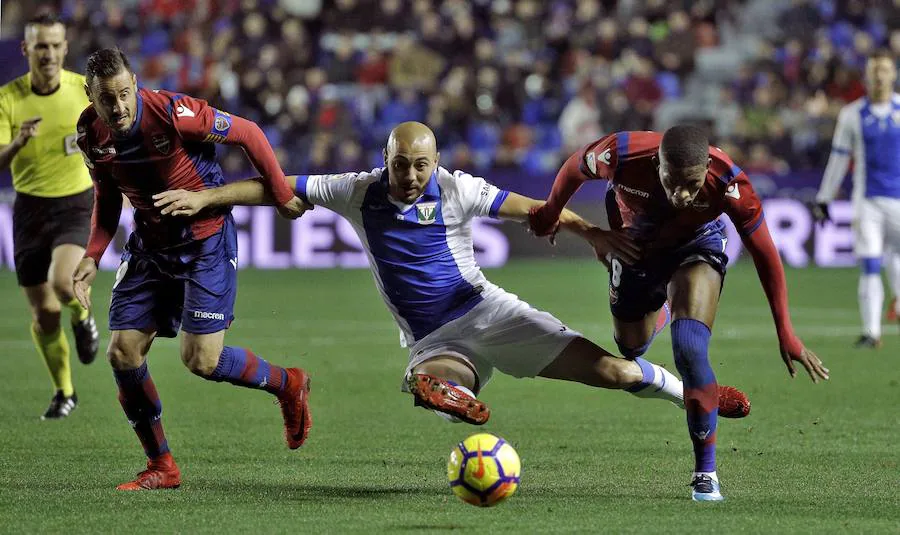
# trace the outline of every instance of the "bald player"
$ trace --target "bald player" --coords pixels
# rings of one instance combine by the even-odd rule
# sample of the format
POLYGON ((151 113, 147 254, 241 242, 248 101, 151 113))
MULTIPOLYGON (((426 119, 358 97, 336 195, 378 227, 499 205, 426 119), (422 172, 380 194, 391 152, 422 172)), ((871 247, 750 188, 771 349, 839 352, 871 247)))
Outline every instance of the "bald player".
POLYGON ((83 254, 88 240, 93 196, 91 179, 75 144, 77 119, 88 102, 83 90, 84 76, 62 69, 67 52, 66 29, 60 19, 50 15, 42 15, 26 23, 22 51, 29 63, 29 72, 0 88, 0 169, 11 168, 16 196, 13 215, 15 268, 19 285, 24 289, 32 314, 31 336, 50 373, 54 394, 41 419, 54 420, 67 417, 78 403, 71 376, 69 343, 61 327, 63 307, 69 310, 78 357, 86 365, 94 360, 99 346, 99 337, 95 322, 88 309, 82 306, 73 293, 72 275, 83 254))
MULTIPOLYGON (((577 382, 596 387, 627 390, 637 396, 662 398, 682 406, 682 384, 672 373, 641 358, 630 360, 614 357, 548 313, 537 310, 487 280, 476 263, 472 239, 472 220, 479 215, 525 222, 531 209, 543 203, 496 187, 481 178, 440 167, 434 134, 422 123, 408 122, 395 127, 384 150, 384 168, 336 175, 301 175, 287 178, 301 199, 337 212, 351 223, 366 250, 378 289, 400 328, 402 346, 409 348, 409 359, 402 388, 414 395, 415 403, 452 419, 483 425, 491 414, 486 404, 474 397, 490 378, 495 368, 514 377, 541 377, 577 382)), ((154 196, 163 215, 195 217, 200 212, 235 204, 269 204, 261 184, 255 181, 243 181, 212 190, 195 192, 176 190, 154 196)), ((744 416, 750 405, 742 393, 730 387, 720 388, 721 410, 734 417, 744 416)), ((561 227, 583 237, 592 227, 570 210, 561 214, 561 227)))

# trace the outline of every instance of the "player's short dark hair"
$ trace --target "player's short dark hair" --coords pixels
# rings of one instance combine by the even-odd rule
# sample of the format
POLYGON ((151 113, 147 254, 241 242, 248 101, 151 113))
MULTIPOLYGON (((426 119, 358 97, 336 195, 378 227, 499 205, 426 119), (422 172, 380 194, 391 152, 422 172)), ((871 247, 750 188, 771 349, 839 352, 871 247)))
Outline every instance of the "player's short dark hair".
POLYGON ((893 53, 890 49, 884 48, 878 48, 869 55, 868 58, 870 60, 884 59, 888 59, 892 61, 897 61, 893 53))
POLYGON ((114 76, 121 72, 123 69, 132 72, 128 58, 119 48, 104 48, 93 53, 88 57, 85 73, 86 83, 90 86, 96 77, 106 78, 114 76))
POLYGON ((709 142, 706 130, 696 125, 684 124, 686 125, 677 125, 666 130, 663 136, 660 147, 668 165, 677 168, 685 168, 705 164, 709 157, 709 142))
POLYGON ((65 26, 65 22, 58 14, 48 11, 36 15, 30 18, 25 24, 26 28, 30 26, 50 26, 58 24, 65 26))

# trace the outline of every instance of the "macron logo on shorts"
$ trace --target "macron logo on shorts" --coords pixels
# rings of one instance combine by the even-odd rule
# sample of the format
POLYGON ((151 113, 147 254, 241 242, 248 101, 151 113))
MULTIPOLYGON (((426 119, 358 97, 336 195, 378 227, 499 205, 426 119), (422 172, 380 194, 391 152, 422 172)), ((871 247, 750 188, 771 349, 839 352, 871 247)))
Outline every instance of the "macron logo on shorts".
POLYGON ((225 317, 223 313, 218 313, 203 311, 193 311, 193 319, 207 319, 224 321, 225 317))

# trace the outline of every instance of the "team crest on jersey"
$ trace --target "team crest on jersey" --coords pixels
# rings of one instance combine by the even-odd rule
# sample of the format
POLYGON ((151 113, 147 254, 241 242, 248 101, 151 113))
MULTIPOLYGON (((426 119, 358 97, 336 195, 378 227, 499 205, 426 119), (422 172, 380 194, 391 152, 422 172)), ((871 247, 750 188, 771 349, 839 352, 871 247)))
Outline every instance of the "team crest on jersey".
POLYGON ((163 134, 156 134, 152 136, 151 140, 154 146, 160 153, 164 155, 168 155, 171 149, 171 140, 167 135, 163 134))
POLYGON ((417 223, 425 225, 435 223, 436 217, 436 212, 437 202, 426 202, 424 203, 420 203, 416 205, 417 217, 417 223))
POLYGON ((214 114, 213 124, 210 132, 206 137, 205 142, 224 143, 232 125, 232 117, 226 112, 213 108, 214 114))

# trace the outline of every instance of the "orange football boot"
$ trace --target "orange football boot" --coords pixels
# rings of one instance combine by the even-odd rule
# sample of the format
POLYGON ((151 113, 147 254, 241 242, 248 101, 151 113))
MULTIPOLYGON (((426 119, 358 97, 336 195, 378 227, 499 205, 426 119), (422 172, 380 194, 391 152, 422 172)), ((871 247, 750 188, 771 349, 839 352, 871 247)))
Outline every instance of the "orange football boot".
POLYGON ((427 374, 410 374, 407 378, 407 387, 421 406, 440 412, 451 415, 467 423, 475 425, 481 425, 487 422, 490 416, 490 410, 487 405, 457 388, 452 384, 435 376, 427 374))
POLYGON ((115 489, 125 491, 134 491, 178 488, 181 483, 180 471, 171 454, 167 452, 160 456, 147 462, 147 469, 137 474, 137 476, 135 480, 118 485, 115 489))
POLYGON ((286 441, 290 449, 298 449, 305 441, 312 425, 312 418, 308 403, 310 388, 310 378, 304 370, 299 368, 286 368, 288 379, 284 394, 278 397, 277 402, 281 407, 284 423, 286 441))
POLYGON ((750 414, 751 404, 746 394, 732 386, 718 385, 718 415, 727 418, 742 418, 750 414))

